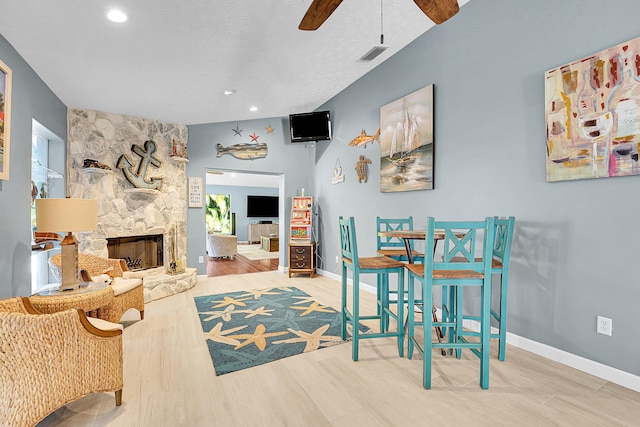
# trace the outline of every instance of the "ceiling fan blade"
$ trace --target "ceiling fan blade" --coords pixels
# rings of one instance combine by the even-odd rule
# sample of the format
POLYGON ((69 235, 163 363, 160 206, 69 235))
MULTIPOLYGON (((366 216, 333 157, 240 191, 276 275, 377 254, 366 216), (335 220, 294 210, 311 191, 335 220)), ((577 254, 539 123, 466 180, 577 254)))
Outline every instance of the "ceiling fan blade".
POLYGON ((457 0, 414 0, 417 6, 436 24, 440 24, 446 21, 456 14, 459 10, 457 0))
POLYGON ((310 31, 318 29, 329 17, 340 4, 343 0, 314 0, 308 9, 299 26, 299 30, 305 30, 310 31))

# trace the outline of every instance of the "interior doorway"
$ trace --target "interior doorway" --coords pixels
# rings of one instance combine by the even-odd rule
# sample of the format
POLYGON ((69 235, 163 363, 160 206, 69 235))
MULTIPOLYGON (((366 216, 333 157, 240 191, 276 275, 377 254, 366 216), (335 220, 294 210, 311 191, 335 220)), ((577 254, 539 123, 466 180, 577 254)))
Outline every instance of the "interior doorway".
POLYGON ((281 226, 284 222, 284 180, 282 174, 212 169, 207 170, 205 191, 206 207, 205 217, 207 233, 235 234, 238 242, 238 255, 230 259, 213 259, 207 255, 207 276, 213 276, 277 270, 279 263, 279 251, 264 254, 264 257, 259 257, 260 245, 250 245, 251 239, 255 239, 256 230, 268 227, 270 235, 279 236, 281 226))

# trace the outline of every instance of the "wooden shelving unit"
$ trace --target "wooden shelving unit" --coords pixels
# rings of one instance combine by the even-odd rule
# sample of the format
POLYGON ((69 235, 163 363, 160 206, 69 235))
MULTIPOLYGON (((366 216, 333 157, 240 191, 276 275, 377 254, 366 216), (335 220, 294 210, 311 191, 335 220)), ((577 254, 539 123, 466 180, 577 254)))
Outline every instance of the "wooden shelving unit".
POLYGON ((293 273, 308 274, 312 277, 315 272, 315 250, 316 244, 312 240, 312 211, 313 201, 312 197, 304 196, 297 196, 292 198, 292 206, 290 223, 289 264, 289 278, 293 273))
POLYGON ((290 223, 290 238, 291 242, 304 242, 309 243, 313 240, 311 234, 312 228, 312 211, 313 201, 312 197, 299 196, 301 197, 292 197, 292 207, 290 223))

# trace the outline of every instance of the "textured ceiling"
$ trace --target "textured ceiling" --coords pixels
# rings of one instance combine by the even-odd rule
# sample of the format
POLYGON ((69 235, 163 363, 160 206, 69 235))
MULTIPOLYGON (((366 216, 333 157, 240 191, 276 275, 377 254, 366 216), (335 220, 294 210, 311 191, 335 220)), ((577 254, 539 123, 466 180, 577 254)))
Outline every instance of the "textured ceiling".
MULTIPOLYGON (((98 110, 184 124, 194 124, 286 116, 292 113, 311 112, 434 25, 411 0, 384 0, 384 33, 387 50, 372 62, 359 62, 359 58, 380 42, 380 0, 345 0, 318 31, 302 32, 296 28, 312 0, 56 0, 0 0, 0 32, 16 49, 42 79, 68 107, 98 110), (130 18, 124 25, 105 20, 105 12, 112 7, 121 7, 130 18), (223 90, 234 89, 235 95, 225 96, 223 90), (258 106, 257 112, 249 112, 249 106, 258 106)), ((468 1, 459 0, 460 7, 468 1)))

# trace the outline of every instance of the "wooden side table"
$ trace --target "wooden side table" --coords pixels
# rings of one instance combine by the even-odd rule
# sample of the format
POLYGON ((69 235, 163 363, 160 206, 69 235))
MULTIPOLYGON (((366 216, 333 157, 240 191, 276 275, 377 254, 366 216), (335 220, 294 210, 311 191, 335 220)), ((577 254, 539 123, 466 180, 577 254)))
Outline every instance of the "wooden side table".
POLYGON ((298 242, 291 242, 289 245, 289 263, 288 274, 290 278, 293 273, 308 274, 312 278, 315 272, 315 242, 308 242, 304 243, 298 242))
POLYGON ((111 303, 114 297, 112 288, 108 284, 91 282, 87 284, 82 284, 78 289, 69 291, 59 291, 57 285, 43 289, 29 297, 30 302, 36 309, 42 313, 48 314, 75 308, 79 308, 88 313, 92 312, 96 312, 93 317, 100 317, 100 313, 101 309, 111 303))
POLYGON ((274 252, 279 250, 279 237, 273 236, 261 236, 261 249, 266 251, 269 252, 274 252))

